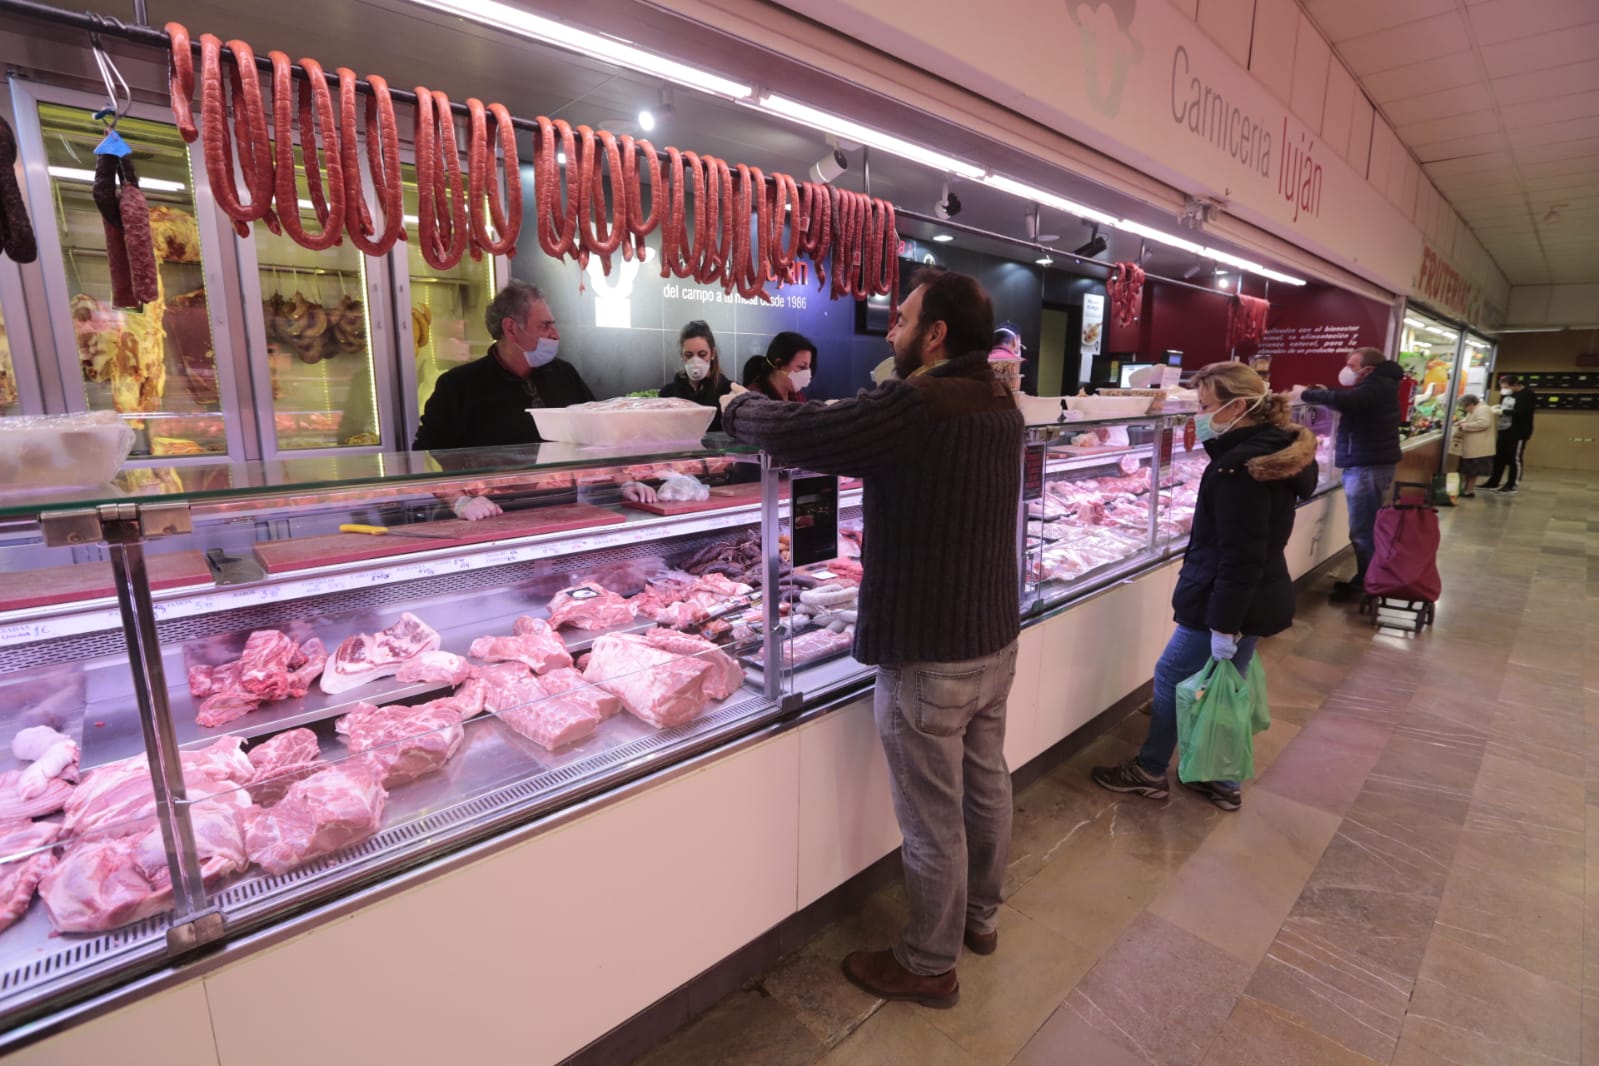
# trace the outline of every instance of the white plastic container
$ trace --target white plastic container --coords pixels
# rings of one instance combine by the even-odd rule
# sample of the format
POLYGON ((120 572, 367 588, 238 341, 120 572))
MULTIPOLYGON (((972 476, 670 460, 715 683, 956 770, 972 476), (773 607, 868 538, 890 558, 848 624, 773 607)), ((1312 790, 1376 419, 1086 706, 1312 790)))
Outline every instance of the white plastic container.
POLYGON ((36 490, 48 488, 80 488, 104 485, 115 477, 132 448, 136 434, 113 412, 93 412, 67 415, 17 416, 0 419, 0 491, 36 490))
POLYGON ((586 446, 608 446, 647 443, 674 443, 697 442, 705 434, 716 412, 713 407, 688 403, 680 407, 632 410, 585 406, 565 408, 532 408, 527 411, 535 420, 540 436, 547 440, 586 446))
POLYGON ((1062 412, 1061 398, 1057 396, 1045 397, 1036 397, 1017 392, 1015 399, 1028 425, 1050 424, 1059 421, 1062 412))
POLYGON ((1088 419, 1101 419, 1139 416, 1147 413, 1153 401, 1153 396, 1067 396, 1065 400, 1068 410, 1080 412, 1088 419))

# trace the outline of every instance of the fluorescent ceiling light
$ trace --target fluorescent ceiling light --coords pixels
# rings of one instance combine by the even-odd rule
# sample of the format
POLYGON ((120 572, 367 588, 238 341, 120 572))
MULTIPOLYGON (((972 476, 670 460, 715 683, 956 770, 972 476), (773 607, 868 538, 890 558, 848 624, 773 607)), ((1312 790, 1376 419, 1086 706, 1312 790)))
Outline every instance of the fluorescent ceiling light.
MULTIPOLYGON (((92 170, 50 165, 47 169, 50 176, 63 180, 93 183, 96 173, 92 170)), ((186 187, 183 183, 163 179, 140 178, 139 187, 144 190, 178 192, 185 191, 186 187)))
POLYGON ((1201 254, 1218 262, 1242 270, 1258 274, 1267 269, 1263 265, 1213 248, 1205 247, 1201 254))
POLYGON ((1113 228, 1119 224, 1114 217, 1048 192, 997 174, 990 174, 981 179, 984 184, 1027 200, 1113 228))
POLYGON ((1410 317, 1406 317, 1404 320, 1404 324, 1413 328, 1425 328, 1425 323, 1410 317))
POLYGON ((954 241, 955 237, 949 234, 939 234, 932 238, 935 242, 942 243, 948 243, 954 241))
POLYGON ((1117 228, 1146 238, 1155 242, 1196 254, 1201 254, 1204 250, 1202 245, 1127 219, 1122 219, 1115 224, 1117 228))
POLYGON ((493 0, 412 0, 419 5, 560 47, 637 71, 648 73, 690 88, 738 99, 747 99, 754 92, 750 86, 638 48, 620 39, 588 31, 493 0))
MULTIPOLYGON (((1553 326, 1555 327, 1506 327, 1496 331, 1502 333, 1539 333, 1562 332, 1566 327, 1553 326)), ((1571 327, 1574 328, 1596 328, 1594 327, 1571 327)))
POLYGON ((812 128, 916 162, 937 170, 972 179, 982 177, 984 170, 966 162, 910 142, 896 136, 864 126, 849 119, 773 94, 760 98, 760 107, 812 128))
POLYGON ((1262 269, 1259 273, 1270 280, 1295 286, 1302 286, 1306 284, 1306 280, 1268 269, 1262 269))
POLYGON ((1051 257, 1046 256, 1035 260, 1036 265, 1047 266, 1053 265, 1054 261, 1051 257))

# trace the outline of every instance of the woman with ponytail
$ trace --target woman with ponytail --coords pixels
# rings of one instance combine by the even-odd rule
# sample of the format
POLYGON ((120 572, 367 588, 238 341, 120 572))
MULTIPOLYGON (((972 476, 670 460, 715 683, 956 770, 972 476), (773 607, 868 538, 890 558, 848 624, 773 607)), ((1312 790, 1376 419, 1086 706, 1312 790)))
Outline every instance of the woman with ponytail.
MULTIPOLYGON (((1108 790, 1164 800, 1169 791, 1166 773, 1177 741, 1176 687, 1215 658, 1232 660, 1241 673, 1246 670, 1259 639, 1288 629, 1294 617, 1295 593, 1283 552, 1293 530, 1297 502, 1313 493, 1317 482, 1314 434, 1291 421, 1288 396, 1271 394, 1258 373, 1238 362, 1207 365, 1194 376, 1200 402, 1195 431, 1211 459, 1201 478, 1189 543, 1173 597, 1176 631, 1155 667, 1150 732, 1139 754, 1120 765, 1095 768, 1092 780, 1108 790)), ((1224 810, 1239 810, 1242 796, 1237 782, 1184 782, 1224 810)))

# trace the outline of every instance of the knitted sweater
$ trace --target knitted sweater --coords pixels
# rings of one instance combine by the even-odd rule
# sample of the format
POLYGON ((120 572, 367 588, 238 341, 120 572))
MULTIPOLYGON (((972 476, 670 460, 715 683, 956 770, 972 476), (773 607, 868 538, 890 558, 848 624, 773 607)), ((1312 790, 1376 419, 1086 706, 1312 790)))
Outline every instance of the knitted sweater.
POLYGON ((767 451, 779 463, 824 473, 861 477, 864 482, 863 576, 854 644, 854 656, 864 664, 944 663, 978 658, 1006 648, 1019 634, 1019 580, 1017 568, 1017 521, 1024 420, 1008 390, 994 378, 983 353, 971 353, 907 381, 894 380, 833 405, 780 403, 748 393, 732 401, 724 416, 724 429, 734 438, 767 451))

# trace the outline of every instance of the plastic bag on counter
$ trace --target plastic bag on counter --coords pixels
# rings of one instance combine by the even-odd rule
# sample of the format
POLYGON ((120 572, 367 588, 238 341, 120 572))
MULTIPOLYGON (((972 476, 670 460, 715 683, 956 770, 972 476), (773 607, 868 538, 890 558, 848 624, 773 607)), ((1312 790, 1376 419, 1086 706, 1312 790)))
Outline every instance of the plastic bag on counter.
POLYGON ((1180 747, 1179 778, 1185 782, 1253 779, 1253 735, 1270 725, 1269 710, 1266 704, 1264 670, 1258 655, 1253 657, 1246 678, 1230 660, 1214 660, 1177 686, 1177 721, 1180 747))
POLYGON ((658 500, 662 502, 700 502, 708 500, 710 496, 710 488, 693 477, 677 474, 668 474, 656 494, 658 500))

